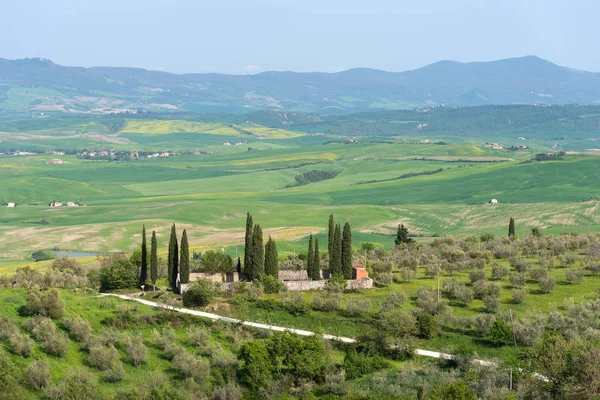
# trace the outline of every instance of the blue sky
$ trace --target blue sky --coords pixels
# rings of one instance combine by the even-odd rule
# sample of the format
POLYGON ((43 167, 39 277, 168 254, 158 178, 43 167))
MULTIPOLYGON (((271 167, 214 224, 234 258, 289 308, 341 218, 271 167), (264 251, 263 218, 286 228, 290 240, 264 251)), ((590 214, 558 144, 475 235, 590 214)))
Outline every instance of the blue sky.
POLYGON ((300 1, 240 0, 0 0, 0 58, 44 57, 62 65, 85 66, 131 66, 179 73, 192 72, 252 73, 269 70, 318 71, 332 72, 355 67, 368 67, 392 71, 409 70, 444 59, 460 61, 485 61, 533 54, 561 65, 600 72, 600 53, 596 42, 600 35, 600 2, 591 0, 519 0, 430 0, 426 1, 378 0, 304 0, 300 1))

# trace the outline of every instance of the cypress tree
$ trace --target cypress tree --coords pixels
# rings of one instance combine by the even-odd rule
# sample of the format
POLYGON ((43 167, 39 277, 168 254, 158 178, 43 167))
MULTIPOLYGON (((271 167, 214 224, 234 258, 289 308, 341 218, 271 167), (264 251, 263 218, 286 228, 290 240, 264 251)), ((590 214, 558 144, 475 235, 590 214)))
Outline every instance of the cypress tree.
POLYGON ((173 285, 172 279, 173 273, 173 260, 174 248, 174 244, 173 225, 172 227, 171 234, 169 240, 168 250, 167 263, 168 270, 167 271, 167 276, 169 285, 172 289, 173 285))
POLYGON ((328 233, 328 250, 329 264, 329 268, 330 272, 334 267, 333 266, 333 258, 334 228, 334 218, 332 213, 329 218, 328 233))
POLYGON ((342 271, 345 279, 352 279, 352 235, 350 225, 347 221, 344 226, 343 233, 342 243, 341 248, 342 250, 341 255, 342 271))
POLYGON ((270 237, 269 238, 265 247, 265 274, 273 277, 278 280, 278 253, 275 241, 270 237))
POLYGON ((313 280, 320 280, 321 278, 320 266, 320 262, 319 243, 318 238, 315 238, 314 255, 314 256, 312 264, 312 269, 309 273, 309 278, 313 280))
POLYGON ((334 232, 333 244, 332 249, 332 268, 330 271, 331 277, 338 277, 343 276, 342 266, 341 261, 341 236, 340 225, 336 224, 334 232))
POLYGON ((408 236, 408 230, 403 224, 399 224, 401 225, 398 225, 398 228, 396 236, 395 243, 397 246, 402 244, 405 243, 412 243, 413 239, 408 236))
POLYGON ((157 242, 156 235, 155 231, 152 232, 151 245, 150 270, 150 276, 151 282, 155 290, 155 286, 158 276, 158 267, 157 246, 157 242))
POLYGON ((247 275, 252 262, 251 256, 252 246, 253 224, 252 215, 248 211, 247 215, 245 237, 244 260, 244 271, 247 275))
POLYGON ((242 271, 241 260, 239 256, 237 259, 236 268, 236 272, 239 274, 237 275, 241 274, 242 271))
POLYGON ((179 258, 178 253, 178 243, 175 224, 172 225, 169 247, 169 282, 172 289, 176 291, 178 272, 179 274, 178 267, 179 258))
POLYGON ((250 280, 254 280, 258 278, 264 274, 264 251, 262 230, 259 224, 254 226, 251 244, 250 258, 251 262, 249 265, 249 271, 245 271, 247 275, 250 280))
POLYGON ((141 262, 140 279, 140 287, 146 284, 148 272, 147 259, 147 248, 146 233, 145 226, 143 226, 142 238, 141 253, 141 258, 142 258, 141 262))
POLYGON ((515 222, 513 218, 511 216, 509 223, 509 229, 508 236, 511 237, 515 237, 515 222))
POLYGON ((312 270, 312 266, 314 259, 313 240, 313 236, 314 235, 310 234, 309 239, 308 249, 307 258, 307 267, 308 275, 310 276, 312 270))
POLYGON ((180 267, 180 283, 189 283, 190 265, 190 261, 189 248, 187 234, 186 230, 184 228, 181 241, 180 267))

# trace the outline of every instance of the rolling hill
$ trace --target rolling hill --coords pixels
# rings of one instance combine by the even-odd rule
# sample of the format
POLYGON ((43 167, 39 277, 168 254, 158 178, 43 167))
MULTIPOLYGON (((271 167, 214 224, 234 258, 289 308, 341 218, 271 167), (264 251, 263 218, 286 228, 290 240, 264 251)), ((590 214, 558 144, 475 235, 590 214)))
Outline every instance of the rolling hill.
POLYGON ((507 104, 600 104, 600 74, 570 69, 533 56, 489 62, 462 63, 451 61, 441 61, 412 71, 390 72, 361 68, 334 73, 265 72, 253 75, 189 74, 180 75, 134 68, 102 67, 83 68, 62 66, 43 59, 0 60, 0 110, 6 113, 22 110, 107 113, 144 110, 148 111, 239 112, 267 109, 331 114, 366 111, 415 108, 441 104, 460 106, 507 104))

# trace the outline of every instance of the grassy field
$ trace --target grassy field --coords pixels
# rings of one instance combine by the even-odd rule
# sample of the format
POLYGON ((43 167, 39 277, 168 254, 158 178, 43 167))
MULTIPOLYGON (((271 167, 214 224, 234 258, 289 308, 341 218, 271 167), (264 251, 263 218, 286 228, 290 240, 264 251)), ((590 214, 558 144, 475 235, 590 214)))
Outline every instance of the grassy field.
MULTIPOLYGON (((443 137, 448 145, 424 144, 406 137, 385 137, 385 143, 374 137, 358 137, 358 144, 333 136, 313 136, 297 131, 241 123, 138 119, 125 121, 122 126, 81 117, 63 118, 12 119, 1 123, 0 149, 31 144, 41 150, 79 146, 139 150, 199 150, 204 154, 114 162, 83 160, 71 155, 0 156, 0 201, 17 202, 18 208, 0 208, 0 271, 10 271, 17 261, 26 261, 33 250, 55 248, 96 252, 130 251, 138 245, 141 225, 156 231, 163 246, 171 223, 187 229, 193 249, 224 248, 232 255, 241 250, 245 214, 250 211, 265 230, 277 240, 283 253, 304 250, 308 233, 322 235, 329 214, 350 222, 355 233, 355 247, 365 240, 390 248, 395 227, 402 222, 425 243, 433 236, 478 234, 484 232, 504 233, 509 217, 515 218, 521 233, 535 227, 556 233, 563 230, 587 231, 599 228, 600 166, 598 155, 573 152, 560 161, 522 163, 545 149, 531 140, 533 148, 519 151, 493 150, 484 143, 492 138, 443 137), (337 172, 335 178, 294 187, 295 176, 313 170, 337 172), (53 201, 80 201, 85 207, 50 209, 47 204, 53 201), (248 144, 225 146, 224 141, 233 142, 248 140, 248 144), (496 197, 500 205, 485 204, 496 197), (63 164, 49 163, 59 157, 63 164)), ((544 135, 536 132, 536 140, 544 140, 544 135)))

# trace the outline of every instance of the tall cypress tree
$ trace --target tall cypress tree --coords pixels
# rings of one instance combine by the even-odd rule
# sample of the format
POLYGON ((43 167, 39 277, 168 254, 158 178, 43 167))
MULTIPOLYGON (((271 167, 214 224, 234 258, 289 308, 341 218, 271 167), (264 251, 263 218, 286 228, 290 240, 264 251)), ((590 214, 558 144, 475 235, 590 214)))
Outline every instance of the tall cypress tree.
POLYGON ((252 216, 248 211, 247 215, 245 237, 244 260, 244 271, 247 275, 250 267, 252 263, 251 255, 252 249, 253 224, 253 220, 252 216))
POLYGON ((334 267, 333 266, 333 260, 334 232, 334 218, 332 213, 329 218, 328 233, 328 249, 329 265, 329 269, 331 272, 334 267))
POLYGON ((190 261, 189 248, 187 234, 186 230, 184 228, 181 240, 180 266, 180 282, 185 284, 189 283, 190 267, 190 261))
POLYGON ((278 253, 275 241, 270 237, 269 238, 265 247, 265 274, 273 277, 278 280, 278 253))
POLYGON ((249 271, 245 271, 250 280, 254 280, 258 278, 264 274, 264 255, 263 236, 261 227, 258 224, 254 226, 251 244, 250 258, 251 262, 249 265, 249 271))
POLYGON ((342 264, 342 268, 343 274, 345 279, 352 279, 352 235, 350 225, 347 221, 344 226, 343 232, 342 245, 341 244, 342 252, 341 256, 342 264))
POLYGON ((336 224, 334 232, 333 244, 332 249, 332 269, 330 270, 331 276, 335 277, 339 277, 343 276, 341 257, 341 236, 340 225, 336 224))
POLYGON ((152 232, 151 245, 150 270, 150 275, 151 283, 155 289, 156 282, 158 278, 158 268, 157 245, 157 240, 155 231, 152 232))
POLYGON ((309 239, 308 249, 307 258, 307 267, 308 275, 310 276, 312 270, 312 266, 314 259, 313 240, 313 236, 314 235, 310 234, 309 239))
POLYGON ((176 227, 174 223, 172 226, 169 247, 169 282, 171 287, 175 292, 177 285, 177 280, 179 271, 178 268, 179 258, 178 253, 179 253, 177 236, 176 231, 176 227))
POLYGON ((509 229, 508 236, 511 237, 515 237, 515 222, 513 218, 511 216, 509 223, 509 229))
POLYGON ((147 250, 146 233, 145 226, 143 226, 142 239, 141 251, 141 255, 142 261, 141 259, 140 282, 140 286, 142 286, 146 284, 148 272, 147 259, 147 250))
POLYGON ((320 261, 319 243, 318 238, 315 238, 314 255, 313 261, 312 264, 312 269, 309 273, 309 278, 313 280, 321 280, 320 261))

